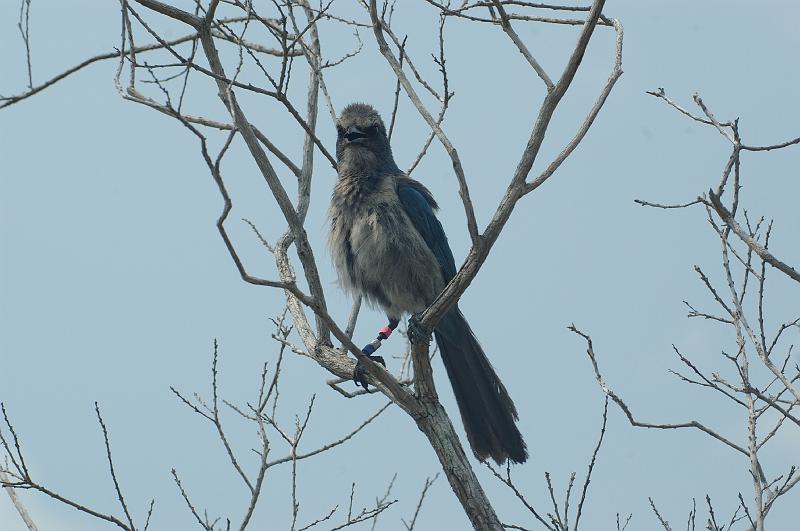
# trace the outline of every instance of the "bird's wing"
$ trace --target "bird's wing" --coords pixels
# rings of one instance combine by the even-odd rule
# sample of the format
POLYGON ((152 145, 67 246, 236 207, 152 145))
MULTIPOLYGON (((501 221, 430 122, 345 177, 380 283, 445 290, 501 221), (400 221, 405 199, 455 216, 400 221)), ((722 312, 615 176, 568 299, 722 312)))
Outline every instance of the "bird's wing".
POLYGON ((402 206, 412 223, 436 258, 440 266, 445 282, 449 282, 456 273, 455 261, 442 226, 433 211, 438 207, 429 190, 420 183, 409 178, 399 178, 398 182, 397 191, 402 206))

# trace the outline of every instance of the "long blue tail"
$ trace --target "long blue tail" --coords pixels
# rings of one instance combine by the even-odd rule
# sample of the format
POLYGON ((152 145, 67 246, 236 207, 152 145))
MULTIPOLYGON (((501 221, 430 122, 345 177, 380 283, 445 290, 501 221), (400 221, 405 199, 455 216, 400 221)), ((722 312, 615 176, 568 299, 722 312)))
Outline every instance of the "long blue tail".
POLYGON ((518 418, 517 410, 505 387, 500 380, 460 310, 455 306, 436 326, 434 333, 446 371, 451 382, 470 446, 478 459, 483 461, 489 456, 500 465, 508 458, 513 462, 522 463, 528 458, 526 445, 515 423, 518 418))

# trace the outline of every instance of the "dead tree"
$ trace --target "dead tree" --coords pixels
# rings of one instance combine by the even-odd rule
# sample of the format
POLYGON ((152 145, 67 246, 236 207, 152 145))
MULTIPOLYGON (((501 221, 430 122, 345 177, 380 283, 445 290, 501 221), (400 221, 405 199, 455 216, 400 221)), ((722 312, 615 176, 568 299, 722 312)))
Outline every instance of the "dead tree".
MULTIPOLYGON (((311 358, 333 377, 327 383, 334 388, 351 377, 355 363, 349 353, 366 364, 372 385, 409 415, 430 444, 454 493, 475 529, 500 530, 503 526, 476 476, 434 385, 427 344, 415 344, 409 355, 414 370, 396 375, 369 361, 351 340, 361 301, 357 301, 346 324, 330 316, 316 261, 321 250, 312 248, 304 228, 315 164, 337 165, 335 159, 316 133, 322 103, 335 122, 335 109, 325 84, 325 73, 369 45, 376 48, 387 62, 385 74, 396 78, 395 102, 403 92, 431 132, 409 170, 414 170, 435 138, 450 157, 472 244, 457 274, 430 307, 420 315, 419 324, 430 330, 471 285, 519 202, 549 179, 583 140, 622 73, 622 23, 603 14, 604 0, 596 0, 588 6, 576 7, 501 0, 454 3, 427 0, 428 14, 439 18, 439 48, 433 58, 439 70, 441 88, 425 78, 392 25, 393 3, 359 0, 360 18, 354 19, 336 13, 332 1, 313 6, 306 0, 276 2, 262 6, 246 0, 197 2, 190 12, 157 0, 120 0, 120 40, 117 52, 94 57, 37 86, 29 74, 27 91, 3 99, 0 108, 12 105, 42 91, 94 61, 117 58, 116 86, 121 97, 177 120, 199 141, 200 154, 223 199, 223 208, 216 225, 232 261, 245 283, 276 289, 275 294, 284 298, 297 343, 278 333, 277 341, 294 353, 311 358), (544 86, 543 98, 530 123, 530 135, 513 173, 504 178, 506 189, 486 227, 479 227, 470 196, 468 174, 443 124, 452 95, 446 63, 445 24, 453 18, 503 31, 544 86), (225 227, 234 199, 228 191, 222 167, 230 145, 242 140, 277 204, 286 231, 274 244, 261 239, 275 260, 276 278, 260 278, 249 273, 225 227), (530 175, 555 112, 570 87, 596 30, 614 31, 615 44, 608 77, 575 134, 538 175, 530 175), (304 133, 301 160, 295 161, 251 120, 241 101, 246 93, 276 101, 304 133), (575 34, 575 42, 559 73, 547 72, 514 28, 529 23, 558 25, 575 34), (201 75, 204 82, 217 87, 220 103, 231 119, 223 122, 185 111, 184 98, 188 76, 201 75), (356 31, 358 44, 344 57, 327 58, 318 29, 324 22, 349 32, 356 31), (187 34, 169 40, 153 28, 164 21, 180 25, 187 34), (297 105, 289 95, 297 81, 299 69, 306 74, 305 101, 297 105), (298 185, 293 199, 278 175, 293 175, 298 185), (220 150, 210 148, 209 132, 224 137, 220 150), (250 39, 255 27, 271 41, 263 44, 250 39), (226 62, 220 47, 233 46, 233 60, 226 62), (144 60, 152 52, 160 54, 157 61, 144 60), (437 109, 431 109, 424 100, 436 101, 437 109)), ((10 438, 6 439, 17 488, 45 489, 30 477, 9 421, 10 438)), ((209 407, 181 397, 195 412, 212 422, 225 442, 218 418, 215 376, 213 402, 209 407)), ((135 527, 115 479, 124 518, 90 512, 127 530, 135 527)), ((264 430, 264 396, 264 379, 256 408, 239 412, 264 430)), ((232 464, 255 494, 260 472, 253 478, 240 470, 235 457, 228 451, 232 464)), ((200 517, 176 476, 176 482, 199 523, 210 530, 217 524, 200 517)), ((562 514, 557 507, 548 525, 566 527, 567 509, 562 514)), ((283 437, 291 446, 301 437, 304 424, 300 422, 294 436, 283 437)), ((395 103, 389 130, 394 129, 397 107, 395 103)), ((109 445, 108 465, 115 476, 109 445)))
MULTIPOLYGON (((787 463, 779 470, 765 470, 761 463, 775 435, 793 424, 800 427, 800 419, 794 410, 800 403, 800 367, 791 361, 794 344, 789 344, 785 332, 799 326, 800 318, 794 314, 771 331, 766 325, 765 288, 768 276, 779 275, 800 283, 800 276, 797 269, 781 260, 769 246, 774 222, 766 218, 767 213, 749 213, 742 205, 743 176, 740 171, 740 161, 743 154, 776 150, 800 144, 800 137, 771 145, 758 146, 745 143, 741 136, 738 120, 719 121, 698 94, 693 97, 698 111, 687 110, 668 97, 663 88, 649 93, 696 122, 716 130, 731 146, 731 153, 724 165, 719 182, 692 200, 677 204, 667 204, 636 200, 642 206, 660 209, 705 208, 708 225, 719 240, 723 285, 715 285, 701 268, 695 264, 694 269, 707 292, 712 309, 702 308, 699 303, 684 301, 690 318, 707 320, 710 326, 725 326, 729 331, 735 347, 732 351, 722 346, 719 351, 721 366, 711 372, 703 370, 676 346, 671 347, 684 369, 671 371, 681 382, 702 387, 723 396, 729 405, 742 413, 744 430, 738 439, 727 438, 714 428, 694 419, 679 423, 659 423, 641 420, 603 378, 592 339, 573 325, 569 329, 583 337, 588 345, 587 353, 602 392, 616 403, 633 426, 661 430, 689 429, 697 430, 719 442, 727 450, 740 454, 752 480, 749 493, 743 489, 738 495, 738 507, 728 519, 715 514, 711 498, 707 494, 705 502, 707 516, 704 528, 717 531, 739 528, 762 531, 769 512, 800 480, 796 463, 787 463)), ((650 504, 658 522, 667 531, 673 529, 652 498, 650 504)), ((696 529, 697 507, 694 499, 687 522, 687 531, 696 529)))

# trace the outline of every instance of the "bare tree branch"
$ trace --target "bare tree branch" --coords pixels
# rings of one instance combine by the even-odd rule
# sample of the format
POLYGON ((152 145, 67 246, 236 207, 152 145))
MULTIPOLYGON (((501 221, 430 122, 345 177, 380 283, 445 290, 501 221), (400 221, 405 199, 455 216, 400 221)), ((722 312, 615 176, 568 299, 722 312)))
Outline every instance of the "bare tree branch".
POLYGON ((0 482, 7 493, 12 503, 22 519, 29 531, 38 531, 38 529, 25 506, 19 498, 14 487, 8 485, 12 484, 12 480, 4 469, 0 468, 0 482))
POLYGON ((596 379, 602 391, 618 405, 633 426, 657 429, 671 429, 694 428, 704 432, 714 438, 743 454, 748 455, 747 450, 695 420, 683 423, 669 424, 662 424, 643 422, 636 420, 627 404, 606 384, 600 373, 590 336, 577 329, 574 325, 570 325, 568 329, 585 339, 587 343, 587 353, 593 366, 596 379))
POLYGON ((718 195, 713 192, 713 190, 709 190, 710 203, 705 203, 713 208, 728 227, 762 259, 794 280, 800 283, 800 272, 775 257, 745 231, 733 218, 732 214, 722 203, 718 195))

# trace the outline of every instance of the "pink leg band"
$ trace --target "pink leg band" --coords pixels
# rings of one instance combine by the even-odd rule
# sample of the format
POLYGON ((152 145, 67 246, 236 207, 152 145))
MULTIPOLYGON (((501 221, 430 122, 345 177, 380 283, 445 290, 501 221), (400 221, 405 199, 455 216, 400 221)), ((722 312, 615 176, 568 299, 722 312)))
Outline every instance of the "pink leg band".
POLYGON ((383 326, 378 332, 383 334, 388 338, 392 333, 392 329, 387 326, 383 326))

